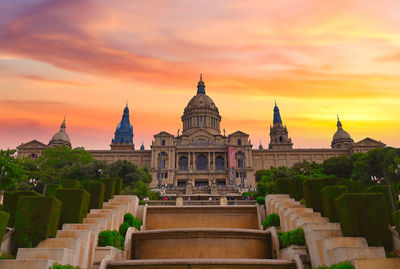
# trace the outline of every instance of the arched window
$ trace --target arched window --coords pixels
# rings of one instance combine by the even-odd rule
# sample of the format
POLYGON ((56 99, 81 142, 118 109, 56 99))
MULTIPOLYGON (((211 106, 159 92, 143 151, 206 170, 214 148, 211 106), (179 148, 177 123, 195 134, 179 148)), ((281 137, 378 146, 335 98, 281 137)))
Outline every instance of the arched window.
POLYGON ((162 146, 165 146, 166 142, 165 140, 162 140, 162 144, 161 142, 162 146))
POLYGON ((33 153, 32 154, 31 153, 29 157, 33 159, 37 159, 38 158, 37 154, 33 153))
POLYGON ((241 146, 242 144, 242 143, 241 139, 238 139, 237 141, 237 145, 241 146))
POLYGON ((215 164, 216 170, 224 170, 224 158, 220 156, 218 156, 217 158, 216 156, 215 164))
POLYGON ((188 161, 187 157, 181 157, 179 160, 179 170, 188 170, 188 161))
POLYGON ((205 155, 199 155, 198 157, 197 155, 196 164, 196 169, 199 170, 207 170, 207 159, 205 155))
POLYGON ((164 159, 160 159, 160 167, 161 169, 165 169, 166 164, 166 160, 164 159))
POLYGON ((281 142, 283 142, 283 137, 281 135, 279 138, 280 143, 281 142))

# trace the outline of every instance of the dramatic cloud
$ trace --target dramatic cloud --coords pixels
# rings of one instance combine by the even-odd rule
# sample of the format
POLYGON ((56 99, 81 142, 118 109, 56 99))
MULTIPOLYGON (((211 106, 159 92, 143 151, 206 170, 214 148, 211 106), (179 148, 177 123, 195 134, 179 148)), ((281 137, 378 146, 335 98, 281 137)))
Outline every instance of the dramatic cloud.
POLYGON ((116 0, 111 2, 107 0, 16 0, 0 2, 0 65, 1 121, 11 125, 2 129, 0 147, 16 146, 26 137, 19 125, 31 128, 33 134, 48 136, 48 128, 57 129, 61 118, 67 114, 73 144, 97 148, 107 147, 124 105, 129 100, 137 143, 151 144, 151 135, 165 130, 175 134, 177 129, 181 128, 180 117, 186 104, 194 93, 199 73, 204 73, 208 93, 218 105, 223 118, 222 125, 229 131, 240 129, 250 134, 255 145, 260 140, 268 144, 268 131, 274 99, 278 99, 291 135, 297 146, 327 146, 335 129, 335 114, 343 114, 346 128, 357 139, 368 135, 392 145, 400 146, 395 134, 399 131, 400 80, 399 57, 400 34, 399 0, 352 0, 339 0, 331 2, 318 0, 254 1, 229 0, 225 1, 148 0, 144 1, 116 0), (5 129, 12 128, 13 136, 4 137, 5 129))

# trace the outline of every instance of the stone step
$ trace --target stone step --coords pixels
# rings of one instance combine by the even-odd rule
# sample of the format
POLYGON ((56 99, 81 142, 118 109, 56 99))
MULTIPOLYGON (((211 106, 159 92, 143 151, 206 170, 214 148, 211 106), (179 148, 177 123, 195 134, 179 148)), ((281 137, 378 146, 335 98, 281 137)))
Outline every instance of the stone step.
POLYGON ((368 247, 368 245, 365 239, 366 238, 358 237, 328 237, 330 238, 325 238, 321 240, 322 249, 323 255, 324 255, 323 260, 325 264, 334 264, 335 257, 329 255, 333 253, 330 250, 341 247, 356 247, 354 248, 361 247, 368 247))
POLYGON ((390 269, 396 269, 400 268, 400 259, 391 258, 381 259, 374 259, 370 258, 372 259, 357 259, 353 260, 353 262, 355 269, 375 269, 379 268, 390 269))
POLYGON ((309 210, 303 210, 305 211, 293 212, 288 214, 287 219, 289 221, 285 225, 286 230, 283 231, 286 231, 293 230, 297 228, 299 227, 297 226, 296 225, 296 219, 299 218, 321 218, 321 214, 318 212, 313 212, 311 209, 311 213, 309 210))
POLYGON ((85 263, 87 257, 84 255, 87 254, 87 242, 81 239, 77 238, 48 238, 48 239, 41 241, 37 247, 38 248, 66 248, 70 249, 74 251, 74 256, 73 263, 70 265, 76 266, 83 267, 86 262, 85 263))
POLYGON ((102 232, 102 231, 106 230, 107 224, 108 223, 106 219, 104 218, 84 218, 83 220, 83 224, 97 224, 98 226, 98 233, 102 232))
POLYGON ((385 251, 383 247, 338 247, 328 250, 326 255, 329 257, 326 261, 325 265, 328 266, 348 260, 369 258, 377 258, 381 259, 386 258, 385 251))
POLYGON ((111 214, 112 216, 112 228, 111 226, 110 230, 117 230, 119 229, 119 225, 123 222, 123 216, 122 214, 120 215, 118 210, 108 209, 91 209, 89 214, 88 215, 107 214, 111 214))
POLYGON ((329 219, 325 217, 299 217, 294 220, 295 225, 295 228, 299 228, 300 227, 306 223, 328 223, 329 219))
POLYGON ((55 260, 39 259, 21 259, 17 260, 7 259, 0 259, 0 268, 9 269, 47 269, 51 267, 56 262, 55 260))
POLYGON ((56 238, 78 238, 85 241, 86 242, 85 247, 84 257, 86 257, 84 263, 79 267, 84 268, 90 268, 90 267, 93 262, 94 252, 97 245, 97 236, 95 236, 93 232, 88 230, 58 230, 57 233, 56 238))
POLYGON ((100 229, 100 224, 96 223, 92 223, 88 222, 89 223, 78 223, 80 224, 75 223, 71 223, 63 224, 62 230, 83 230, 92 231, 94 234, 96 238, 98 234, 100 229))
POLYGON ((337 223, 327 222, 325 223, 305 223, 300 226, 304 231, 306 233, 311 231, 320 230, 336 230, 341 231, 340 223, 337 223))
POLYGON ((190 269, 188 268, 207 269, 211 268, 216 269, 228 269, 226 268, 238 269, 296 269, 296 265, 294 261, 265 259, 163 259, 159 260, 147 259, 145 260, 136 260, 114 261, 109 261, 107 268, 110 269, 116 268, 120 269, 127 268, 125 269, 132 268, 140 269, 149 268, 155 269, 162 268, 168 269, 173 268, 190 269))
POLYGON ((74 260, 74 251, 70 249, 66 248, 19 248, 18 250, 16 259, 19 260, 33 259, 44 260, 53 260, 59 263, 64 264, 73 264, 74 260))
POLYGON ((113 226, 114 228, 113 214, 111 213, 101 213, 93 214, 89 213, 88 215, 87 213, 86 219, 90 219, 99 218, 105 219, 105 227, 104 225, 105 230, 112 230, 113 226))

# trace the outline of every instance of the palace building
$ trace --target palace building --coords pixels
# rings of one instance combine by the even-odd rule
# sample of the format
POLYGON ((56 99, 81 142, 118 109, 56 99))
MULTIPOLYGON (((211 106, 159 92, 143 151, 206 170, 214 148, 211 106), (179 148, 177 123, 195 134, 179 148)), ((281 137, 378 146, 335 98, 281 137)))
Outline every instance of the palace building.
MULTIPOLYGON (((283 123, 279 109, 276 103, 273 112, 273 123, 270 127, 270 141, 268 149, 263 149, 260 143, 259 149, 254 149, 248 134, 239 130, 230 134, 225 134, 225 130, 221 131, 221 122, 222 118, 216 105, 206 93, 206 87, 201 75, 196 94, 190 100, 185 108, 181 117, 182 123, 182 132, 175 135, 162 131, 155 135, 150 150, 145 150, 143 143, 140 149, 135 149, 133 141, 133 127, 130 122, 128 104, 124 109, 122 118, 115 131, 110 150, 87 150, 97 159, 112 162, 121 159, 130 161, 141 167, 148 166, 153 177, 152 187, 164 185, 183 186, 190 182, 192 186, 209 186, 213 183, 220 185, 229 185, 256 186, 255 174, 257 170, 273 167, 285 166, 289 167, 297 163, 305 161, 320 163, 329 158, 344 155, 350 155, 357 152, 365 152, 378 147, 385 147, 384 143, 370 138, 366 138, 356 143, 343 128, 338 117, 337 122, 337 130, 333 136, 330 148, 322 148, 306 149, 294 148, 287 127, 283 123)), ((33 140, 17 147, 17 156, 37 158, 43 149, 60 145, 72 146, 66 130, 65 118, 59 132, 55 134, 47 145, 37 140, 33 140)))

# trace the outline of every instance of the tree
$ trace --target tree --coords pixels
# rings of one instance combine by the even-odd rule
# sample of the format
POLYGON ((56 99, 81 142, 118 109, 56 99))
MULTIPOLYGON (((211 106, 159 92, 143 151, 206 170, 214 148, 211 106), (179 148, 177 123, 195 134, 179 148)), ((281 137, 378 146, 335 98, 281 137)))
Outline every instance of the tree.
POLYGON ((25 176, 25 172, 23 168, 23 164, 15 156, 16 150, 0 150, 0 189, 5 190, 12 190, 17 188, 19 182, 23 180, 25 176))
POLYGON ((333 157, 328 159, 323 162, 324 172, 328 175, 335 175, 336 177, 349 179, 351 175, 353 167, 351 158, 347 156, 343 155, 344 156, 337 157, 333 157))

